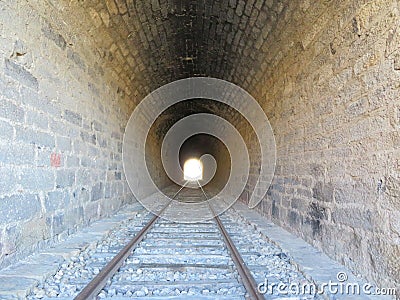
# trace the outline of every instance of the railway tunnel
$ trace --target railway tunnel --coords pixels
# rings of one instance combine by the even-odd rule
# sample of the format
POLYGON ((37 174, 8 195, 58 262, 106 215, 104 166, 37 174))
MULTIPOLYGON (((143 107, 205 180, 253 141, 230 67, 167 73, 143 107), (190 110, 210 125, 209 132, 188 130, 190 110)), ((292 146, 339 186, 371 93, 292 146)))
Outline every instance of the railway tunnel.
POLYGON ((179 173, 187 159, 204 157, 203 172, 211 175, 207 186, 219 193, 231 179, 232 170, 246 164, 244 157, 248 157, 248 169, 232 185, 241 191, 233 200, 246 205, 261 218, 299 238, 350 271, 380 288, 395 288, 400 294, 400 103, 399 96, 400 6, 395 0, 360 1, 258 0, 204 0, 200 1, 166 0, 137 1, 125 0, 61 1, 0 0, 0 282, 6 277, 1 272, 35 253, 42 252, 106 219, 137 202, 155 188, 161 190, 173 184, 166 167, 169 159, 179 173), (221 82, 243 93, 240 99, 228 93, 224 102, 207 95, 208 87, 193 96, 162 107, 163 94, 141 110, 135 126, 129 127, 130 120, 141 103, 156 91, 171 87, 173 92, 179 91, 179 82, 196 89, 198 82, 221 82), (163 141, 184 120, 182 129, 194 129, 184 140, 171 139, 163 153, 163 141), (265 114, 266 122, 246 116, 240 109, 253 107, 250 103, 256 105, 249 111, 265 114), (199 124, 219 128, 212 133, 195 129, 196 116, 201 116, 199 124), (144 182, 144 170, 155 185, 149 190, 144 182), (257 134, 257 128, 270 129, 268 139, 257 134), (247 153, 237 151, 241 144, 235 138, 242 140, 247 153), (146 136, 141 141, 136 134, 145 129, 146 136), (146 117, 156 114, 154 121, 147 124, 146 117), (178 152, 166 154, 179 143, 178 152), (224 139, 233 139, 233 148, 224 139), (235 150, 241 159, 232 159, 235 150), (260 200, 251 205, 252 196, 260 200), (256 189, 259 182, 266 189, 256 189), (126 159, 132 159, 128 169, 126 159))

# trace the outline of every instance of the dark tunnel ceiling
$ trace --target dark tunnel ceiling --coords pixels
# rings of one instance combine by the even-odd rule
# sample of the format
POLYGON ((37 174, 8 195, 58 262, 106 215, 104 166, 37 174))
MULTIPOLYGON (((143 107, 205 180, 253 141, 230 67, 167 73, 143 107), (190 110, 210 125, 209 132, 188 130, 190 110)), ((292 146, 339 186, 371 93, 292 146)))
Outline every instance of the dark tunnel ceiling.
POLYGON ((260 34, 265 21, 267 8, 263 5, 263 1, 258 1, 258 8, 252 3, 255 1, 247 1, 245 7, 241 8, 244 3, 240 1, 240 7, 235 1, 199 1, 175 0, 167 2, 161 1, 135 1, 135 6, 130 6, 132 13, 132 33, 131 37, 132 42, 140 40, 145 51, 140 51, 143 56, 143 61, 148 63, 146 69, 148 78, 155 82, 151 85, 152 87, 179 79, 194 76, 209 76, 231 80, 232 74, 238 74, 239 66, 247 68, 240 71, 244 74, 249 74, 250 70, 261 63, 255 61, 255 56, 249 54, 255 51, 254 44, 260 34), (253 26, 247 26, 251 15, 253 26), (245 58, 246 62, 242 65, 239 61, 245 58), (235 10, 239 12, 243 10, 240 18, 235 10), (232 41, 238 38, 238 45, 232 41), (138 16, 141 23, 136 22, 138 16))
MULTIPOLYGON (((158 87, 175 80, 193 76, 207 76, 228 80, 246 89, 252 84, 249 80, 257 80, 255 75, 262 65, 264 42, 279 13, 282 9, 282 2, 275 0, 194 0, 142 0, 138 1, 128 0, 100 0, 98 1, 88 1, 83 4, 100 13, 105 10, 109 10, 111 17, 108 25, 108 30, 118 46, 123 47, 130 51, 135 61, 135 66, 131 73, 131 81, 144 96, 158 87)), ((112 54, 108 59, 115 59, 112 54)))
POLYGON ((224 103, 207 99, 190 99, 178 103, 169 107, 161 114, 158 117, 151 127, 149 136, 156 136, 158 140, 162 140, 168 131, 175 123, 181 119, 193 114, 204 113, 214 114, 223 118, 236 127, 242 134, 243 138, 244 136, 243 130, 254 132, 250 124, 238 111, 224 103), (242 126, 237 126, 239 124, 242 126))
POLYGON ((240 121, 247 123, 247 121, 233 108, 223 103, 207 99, 192 99, 190 100, 182 101, 170 107, 163 112, 157 119, 152 128, 155 132, 156 136, 161 140, 170 128, 173 125, 179 120, 192 114, 201 113, 206 113, 215 114, 219 116, 224 117, 228 122, 234 123, 240 121))

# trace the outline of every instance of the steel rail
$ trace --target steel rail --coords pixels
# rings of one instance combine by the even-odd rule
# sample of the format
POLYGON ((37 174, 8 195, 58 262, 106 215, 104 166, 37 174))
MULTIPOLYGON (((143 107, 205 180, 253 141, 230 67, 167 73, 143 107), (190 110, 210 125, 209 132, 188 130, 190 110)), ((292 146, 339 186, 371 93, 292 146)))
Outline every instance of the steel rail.
POLYGON ((77 300, 88 300, 95 299, 100 292, 104 287, 109 279, 115 274, 125 261, 134 249, 143 239, 147 233, 152 227, 159 217, 169 205, 172 202, 170 201, 167 205, 162 208, 158 214, 153 216, 151 220, 145 225, 125 247, 105 266, 93 280, 88 283, 85 287, 74 299, 77 300))
MULTIPOLYGON (((88 300, 95 299, 100 292, 104 287, 109 279, 116 273, 136 246, 140 243, 159 217, 170 204, 171 200, 167 205, 162 208, 158 214, 153 216, 152 218, 135 236, 97 275, 74 299, 77 300, 88 300)), ((238 271, 240 277, 245 288, 249 295, 250 299, 254 300, 265 299, 257 290, 257 285, 250 271, 245 264, 240 254, 218 216, 216 215, 214 209, 209 202, 208 204, 220 231, 225 243, 227 246, 233 261, 238 271)), ((204 190, 198 181, 201 190, 207 200, 209 200, 204 190)), ((187 183, 171 198, 174 199, 180 191, 184 188, 187 183)))
MULTIPOLYGON (((240 277, 245 288, 249 295, 249 298, 253 300, 265 300, 264 296, 258 292, 257 284, 255 280, 240 254, 231 238, 228 233, 219 217, 216 214, 213 208, 209 202, 208 204, 210 209, 212 213, 220 231, 231 255, 231 257, 238 271, 240 277)), ((209 200, 204 190, 198 181, 199 186, 203 193, 206 199, 209 200)))
POLYGON ((249 295, 250 299, 254 300, 265 299, 263 295, 258 292, 257 284, 255 280, 236 247, 218 216, 215 216, 216 222, 221 232, 227 246, 230 252, 232 258, 237 268, 238 272, 243 284, 249 295))

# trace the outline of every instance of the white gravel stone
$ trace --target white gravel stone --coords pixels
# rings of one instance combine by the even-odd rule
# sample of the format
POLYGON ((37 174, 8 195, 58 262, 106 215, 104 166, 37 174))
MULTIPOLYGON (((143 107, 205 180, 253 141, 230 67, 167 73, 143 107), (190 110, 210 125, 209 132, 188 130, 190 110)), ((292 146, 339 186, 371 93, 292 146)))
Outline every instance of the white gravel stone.
MULTIPOLYGON (((155 228, 157 233, 149 233, 127 260, 127 266, 122 266, 119 271, 100 294, 100 299, 116 296, 134 297, 157 296, 175 296, 216 295, 227 296, 244 295, 244 289, 239 282, 237 272, 215 224, 211 222, 197 230, 190 226, 171 223, 162 219, 155 228), (185 268, 171 271, 165 268, 149 268, 141 267, 141 263, 158 265, 165 264, 199 264, 222 265, 224 269, 214 268, 185 268), (208 235, 196 232, 205 231, 213 232, 210 236, 216 237, 216 240, 200 240, 208 235), (232 283, 222 287, 217 284, 218 280, 232 280, 232 283), (190 281, 211 283, 203 286, 190 285, 190 281), (163 283, 172 287, 152 285, 148 282, 163 283), (185 282, 185 285, 177 286, 176 282, 185 282), (139 284, 146 281, 146 287, 139 284), (199 240, 192 239, 194 234, 199 240)), ((143 218, 138 214, 135 220, 117 228, 95 246, 89 247, 62 264, 56 275, 46 280, 41 289, 34 290, 28 299, 40 299, 46 296, 51 298, 58 297, 72 298, 105 266, 145 223, 148 214, 143 214, 143 218)), ((247 264, 263 267, 252 272, 258 278, 272 278, 278 282, 300 281, 305 279, 295 268, 279 248, 265 240, 250 226, 241 221, 236 215, 231 213, 221 218, 239 251, 247 254, 242 256, 247 264)))

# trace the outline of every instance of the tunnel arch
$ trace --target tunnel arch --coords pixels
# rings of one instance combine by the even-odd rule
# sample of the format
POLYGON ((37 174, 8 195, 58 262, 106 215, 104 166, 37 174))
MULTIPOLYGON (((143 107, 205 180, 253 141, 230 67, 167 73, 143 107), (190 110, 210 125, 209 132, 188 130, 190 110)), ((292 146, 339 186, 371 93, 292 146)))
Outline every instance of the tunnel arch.
MULTIPOLYGON (((113 213, 122 206, 135 200, 127 185, 122 165, 122 140, 124 129, 133 110, 146 95, 167 83, 190 77, 211 77, 235 83, 255 97, 268 117, 276 135, 277 151, 277 167, 272 186, 256 209, 265 217, 292 232, 370 280, 385 285, 399 280, 399 201, 398 134, 400 125, 398 98, 398 37, 399 9, 397 1, 300 1, 278 0, 253 1, 231 0, 201 1, 85 1, 58 1, 4 0, 2 4, 0 59, 0 99, 1 157, 0 210, 3 216, 0 226, 0 264, 5 265, 98 219, 113 213), (332 246, 332 239, 341 241, 332 246)), ((234 123, 249 147, 252 169, 243 195, 253 193, 259 158, 257 140, 245 121, 239 118, 234 123)), ((165 178, 156 162, 159 142, 170 121, 166 114, 148 138, 148 154, 157 178, 165 178)), ((220 112, 222 117, 236 119, 235 113, 217 105, 205 107, 198 103, 190 109, 197 112, 220 112)), ((176 106, 169 115, 183 114, 182 106, 176 106)))

